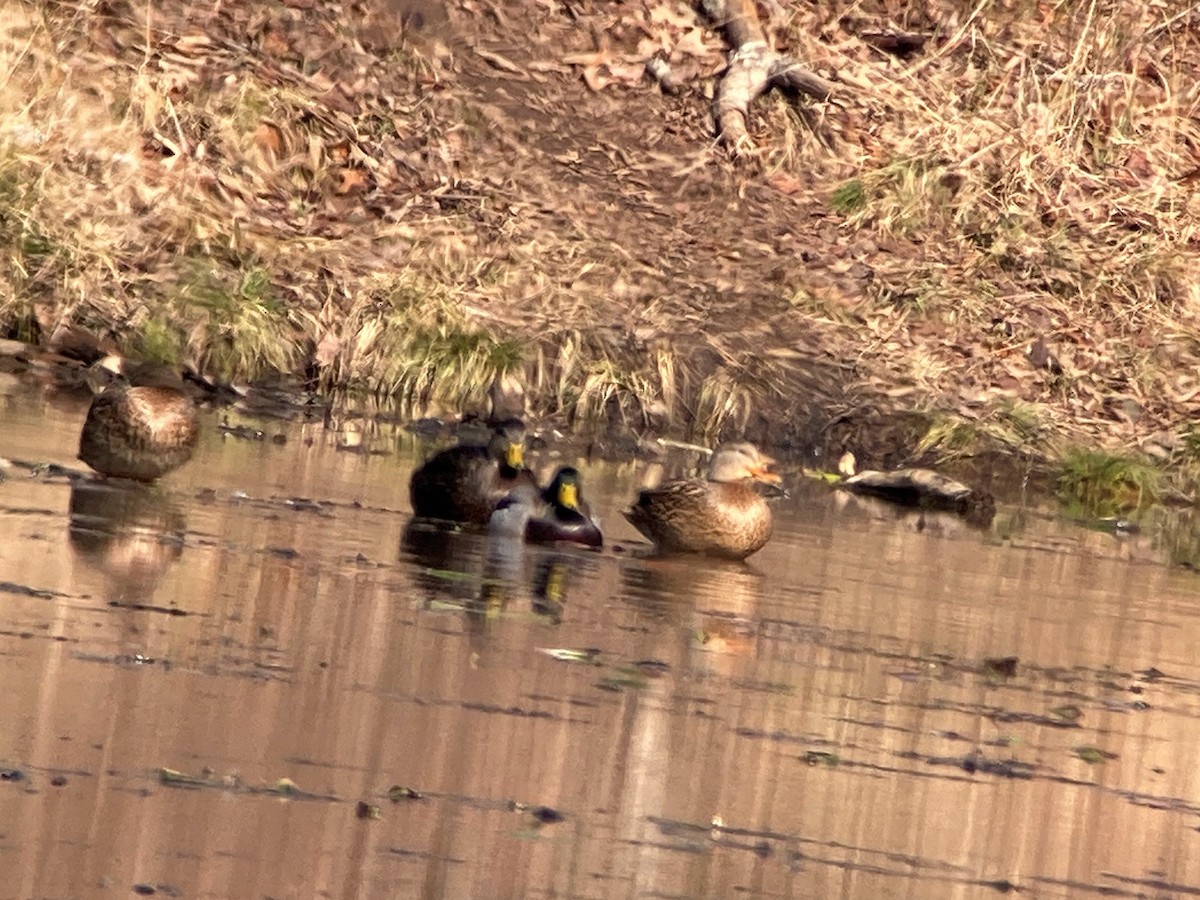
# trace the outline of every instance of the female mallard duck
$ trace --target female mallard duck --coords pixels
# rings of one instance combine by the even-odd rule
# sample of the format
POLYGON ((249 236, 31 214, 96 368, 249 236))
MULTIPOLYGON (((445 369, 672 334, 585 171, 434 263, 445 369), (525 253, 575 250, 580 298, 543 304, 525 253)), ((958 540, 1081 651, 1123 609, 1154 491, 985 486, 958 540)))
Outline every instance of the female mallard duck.
POLYGON ((114 382, 93 399, 81 433, 78 458, 94 470, 105 476, 151 481, 182 465, 193 455, 199 436, 198 415, 193 401, 179 389, 159 385, 131 386, 114 382))
POLYGON ((415 471, 410 481, 410 498, 413 511, 417 517, 486 525, 499 501, 523 483, 537 486, 532 473, 524 467, 525 425, 520 419, 510 419, 496 426, 488 446, 459 445, 440 452, 415 471))
POLYGON ((641 492, 636 503, 624 513, 627 519, 664 553, 699 553, 735 559, 743 559, 761 549, 772 536, 772 516, 769 506, 753 485, 755 481, 779 484, 779 475, 767 471, 773 460, 758 451, 754 445, 743 442, 721 446, 713 453, 705 480, 684 480, 669 482, 656 489, 641 492))
POLYGON ((521 486, 499 502, 489 522, 489 531, 494 534, 512 537, 521 537, 532 543, 572 542, 591 547, 602 547, 603 541, 602 534, 583 497, 579 472, 573 467, 566 466, 559 469, 549 485, 539 493, 533 485, 521 486))

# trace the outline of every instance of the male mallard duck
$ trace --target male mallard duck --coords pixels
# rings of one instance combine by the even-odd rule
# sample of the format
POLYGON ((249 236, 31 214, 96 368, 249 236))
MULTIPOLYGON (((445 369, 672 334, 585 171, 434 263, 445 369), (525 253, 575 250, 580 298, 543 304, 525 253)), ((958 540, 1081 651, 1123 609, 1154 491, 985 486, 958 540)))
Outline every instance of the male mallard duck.
POLYGON ((511 419, 497 425, 487 446, 459 445, 440 452, 415 471, 410 481, 410 499, 414 514, 419 517, 486 525, 500 500, 520 485, 531 484, 536 488, 536 482, 531 472, 524 467, 525 425, 520 419, 511 419))
POLYGON ((698 553, 741 560, 762 548, 772 535, 772 516, 768 505, 753 485, 755 481, 778 484, 780 477, 767 469, 774 462, 750 443, 741 442, 721 446, 713 453, 705 480, 682 480, 670 482, 656 489, 640 492, 637 502, 623 514, 639 531, 655 543, 660 551, 698 553))
POLYGON ((499 502, 489 522, 489 531, 494 534, 512 537, 519 536, 532 543, 572 542, 598 548, 604 544, 600 529, 591 515, 589 505, 583 500, 579 472, 574 467, 564 466, 557 471, 549 486, 540 492, 530 485, 520 486, 499 502))
POLYGON ((106 476, 151 481, 182 465, 193 455, 199 436, 198 416, 194 402, 181 391, 171 387, 151 385, 138 386, 116 383, 106 388, 93 399, 81 433, 78 458, 94 470, 106 476))

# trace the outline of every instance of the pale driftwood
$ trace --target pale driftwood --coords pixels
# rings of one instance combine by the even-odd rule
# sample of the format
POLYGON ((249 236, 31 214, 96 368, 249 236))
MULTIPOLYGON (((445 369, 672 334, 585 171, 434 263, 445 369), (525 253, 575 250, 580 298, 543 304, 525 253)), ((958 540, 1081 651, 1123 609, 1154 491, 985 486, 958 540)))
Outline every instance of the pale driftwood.
POLYGON ((749 151, 752 147, 748 129, 749 105, 760 95, 772 89, 807 95, 821 101, 827 100, 833 95, 834 86, 801 66, 797 61, 772 49, 769 45, 755 6, 755 0, 702 0, 702 9, 723 33, 731 51, 728 66, 718 85, 715 100, 715 116, 718 135, 722 142, 736 154, 749 151))
POLYGON ((682 93, 685 86, 664 59, 658 57, 654 57, 647 61, 645 68, 648 75, 656 81, 664 93, 674 95, 682 93))

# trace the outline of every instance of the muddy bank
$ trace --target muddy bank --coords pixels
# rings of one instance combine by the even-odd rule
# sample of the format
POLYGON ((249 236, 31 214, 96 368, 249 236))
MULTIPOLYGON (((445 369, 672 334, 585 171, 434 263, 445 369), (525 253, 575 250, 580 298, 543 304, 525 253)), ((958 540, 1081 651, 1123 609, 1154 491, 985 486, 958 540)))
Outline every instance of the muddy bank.
MULTIPOLYGON (((463 425, 473 434, 498 416, 523 415, 533 425, 535 449, 576 452, 592 460, 650 459, 692 444, 696 423, 671 419, 658 408, 640 409, 613 396, 597 417, 583 420, 546 407, 545 398, 496 390, 493 382, 477 402, 467 401, 460 410, 441 414, 336 390, 323 391, 297 377, 238 383, 207 377, 190 368, 135 364, 121 357, 106 356, 91 336, 77 330, 52 342, 60 352, 17 341, 0 339, 0 373, 32 387, 37 385, 83 402, 112 377, 102 366, 121 366, 131 382, 171 378, 198 403, 221 411, 221 431, 228 436, 253 440, 283 439, 260 427, 267 420, 322 422, 354 447, 374 428, 401 427, 431 443, 456 441, 463 425)), ((902 413, 856 418, 810 400, 796 416, 776 418, 750 402, 724 432, 751 440, 789 462, 822 471, 835 472, 838 454, 850 447, 869 465, 894 466, 921 458, 912 448, 928 422, 923 417, 902 413)), ((1050 472, 1047 461, 1019 454, 980 453, 957 468, 1010 484, 1050 472)))

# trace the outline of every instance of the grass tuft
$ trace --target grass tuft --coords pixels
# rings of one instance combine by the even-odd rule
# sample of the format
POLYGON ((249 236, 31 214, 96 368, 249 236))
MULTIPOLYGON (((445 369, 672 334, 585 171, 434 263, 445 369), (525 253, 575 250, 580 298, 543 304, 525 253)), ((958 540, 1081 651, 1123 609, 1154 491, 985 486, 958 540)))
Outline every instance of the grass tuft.
POLYGON ((916 450, 918 454, 932 454, 939 460, 944 462, 975 456, 985 452, 1005 452, 1045 453, 1048 429, 1040 419, 1036 409, 1022 403, 1004 403, 978 418, 969 420, 957 416, 943 415, 934 416, 925 432, 918 441, 916 450))
POLYGON ((273 372, 288 372, 293 370, 299 355, 297 335, 283 303, 279 300, 268 272, 258 266, 238 273, 235 280, 230 280, 227 273, 200 263, 195 269, 192 281, 183 288, 174 304, 182 318, 192 326, 187 339, 188 349, 201 365, 226 377, 258 378, 273 372))
POLYGON ((1060 463, 1060 472, 1057 479, 1058 493, 1071 513, 1088 517, 1104 517, 1143 509, 1161 498, 1166 488, 1163 471, 1143 459, 1093 450, 1076 448, 1066 452, 1060 463))
POLYGON ((847 216, 853 215, 867 208, 867 195, 862 180, 855 178, 841 184, 830 195, 830 208, 837 213, 847 216))

